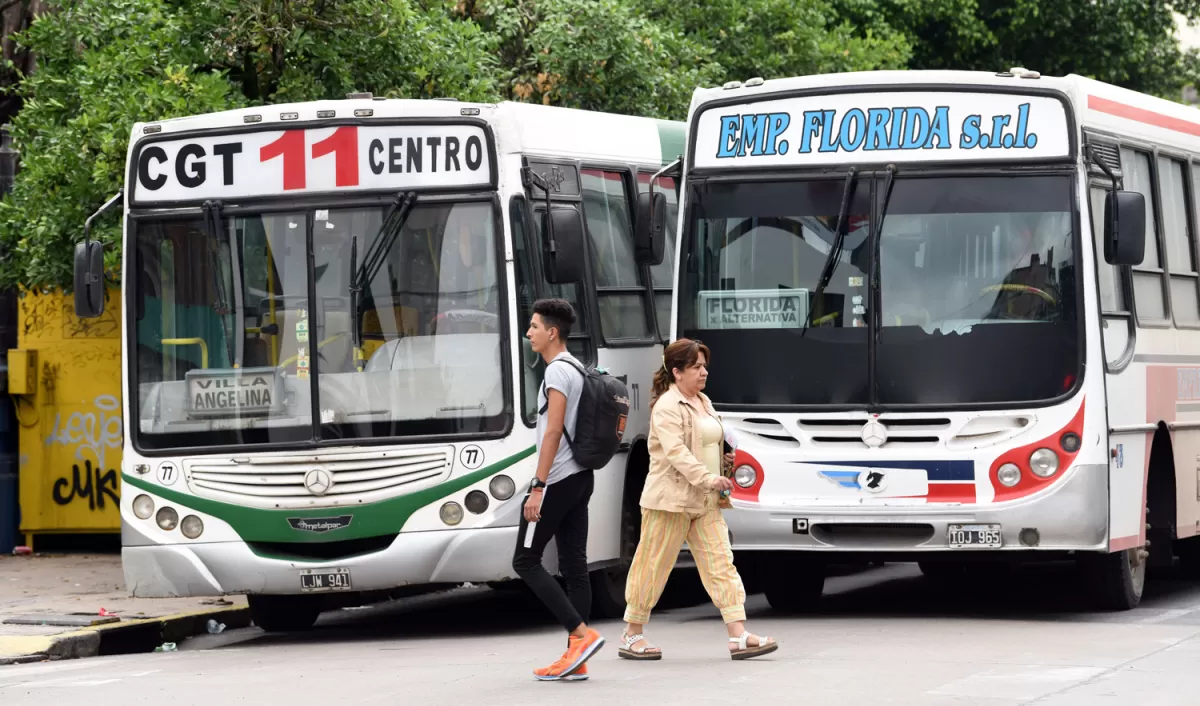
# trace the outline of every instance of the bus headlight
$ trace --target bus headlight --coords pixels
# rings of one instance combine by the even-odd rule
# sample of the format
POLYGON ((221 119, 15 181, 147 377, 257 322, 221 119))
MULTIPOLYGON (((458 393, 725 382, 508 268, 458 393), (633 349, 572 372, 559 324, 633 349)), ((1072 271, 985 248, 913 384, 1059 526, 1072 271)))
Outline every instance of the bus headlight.
POLYGON ((201 519, 194 515, 189 515, 184 517, 180 525, 181 533, 189 539, 196 539, 203 533, 204 529, 203 523, 201 519))
POLYGON ((166 506, 159 509, 156 515, 156 521, 159 527, 165 531, 171 531, 178 525, 179 517, 177 512, 173 507, 166 506))
POLYGON ((487 495, 483 492, 479 490, 472 490, 465 498, 466 509, 474 514, 481 514, 487 510, 489 503, 487 495))
POLYGON ((740 488, 748 488, 753 486, 757 480, 757 471, 752 467, 748 465, 742 465, 735 469, 733 476, 734 481, 740 488))
POLYGON ((149 519, 154 513, 154 502, 148 495, 142 494, 136 497, 132 504, 132 510, 136 517, 143 520, 149 519))
POLYGON ((512 478, 505 475, 498 475, 493 478, 489 484, 489 490, 494 498, 501 501, 505 501, 513 496, 515 492, 515 483, 512 478))
POLYGON ((1006 463, 999 468, 997 474, 998 479, 1001 484, 1007 487, 1012 487, 1018 484, 1021 479, 1021 470, 1014 464, 1010 463, 1006 463))
POLYGON ((1042 478, 1047 478, 1054 475, 1058 469, 1059 460, 1057 456, 1051 449, 1045 448, 1040 448, 1032 453, 1030 457, 1030 463, 1031 471, 1036 475, 1042 478))
POLYGON ((455 502, 447 502, 441 506, 439 513, 440 517, 445 524, 452 526, 456 526, 462 522, 464 515, 462 506, 455 502))

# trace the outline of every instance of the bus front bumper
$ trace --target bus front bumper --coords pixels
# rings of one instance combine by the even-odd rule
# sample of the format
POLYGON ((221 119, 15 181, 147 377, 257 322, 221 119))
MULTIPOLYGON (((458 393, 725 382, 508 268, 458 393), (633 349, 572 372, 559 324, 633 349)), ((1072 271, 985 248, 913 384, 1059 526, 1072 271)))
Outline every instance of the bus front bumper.
POLYGON ((157 544, 139 539, 137 531, 127 524, 123 527, 124 543, 122 558, 127 589, 136 597, 211 596, 242 593, 265 594, 302 594, 301 575, 306 570, 341 569, 349 570, 349 591, 387 590, 409 585, 496 581, 515 578, 512 561, 517 534, 516 526, 400 533, 387 549, 364 555, 326 561, 300 560, 259 556, 245 542, 226 542, 175 544, 157 544))
POLYGON ((1045 491, 1024 499, 994 505, 852 506, 807 505, 761 506, 738 502, 724 513, 735 551, 801 551, 886 553, 929 552, 956 552, 962 549, 951 547, 948 537, 952 525, 999 525, 1003 546, 985 548, 989 551, 1031 550, 1055 551, 1072 550, 1107 551, 1109 507, 1107 467, 1103 465, 1081 465, 1071 468, 1068 475, 1045 491))

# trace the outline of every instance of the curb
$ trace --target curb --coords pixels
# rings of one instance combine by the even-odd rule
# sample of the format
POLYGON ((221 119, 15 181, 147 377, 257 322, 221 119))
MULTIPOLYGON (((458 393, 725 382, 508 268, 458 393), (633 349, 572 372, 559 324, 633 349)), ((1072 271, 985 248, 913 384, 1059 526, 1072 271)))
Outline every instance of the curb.
POLYGON ((102 655, 114 655, 150 652, 165 642, 179 642, 186 638, 207 632, 207 620, 214 619, 226 624, 227 628, 249 627, 251 620, 248 606, 182 612, 156 618, 133 619, 49 636, 0 637, 0 665, 15 664, 46 660, 76 659, 102 655))

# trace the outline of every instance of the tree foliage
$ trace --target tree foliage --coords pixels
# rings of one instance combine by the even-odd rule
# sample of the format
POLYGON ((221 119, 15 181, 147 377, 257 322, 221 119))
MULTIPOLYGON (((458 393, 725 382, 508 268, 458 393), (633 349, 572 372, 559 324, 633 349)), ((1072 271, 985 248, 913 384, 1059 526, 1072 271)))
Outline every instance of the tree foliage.
MULTIPOLYGON (((1196 53, 1181 51, 1174 35, 1173 12, 1200 19, 1200 0, 1178 0, 1170 4, 1140 0, 20 0, 24 13, 8 27, 29 27, 6 39, 7 75, 0 77, 0 96, 21 109, 13 123, 14 145, 21 151, 22 169, 13 192, 0 203, 0 286, 70 287, 71 253, 86 218, 122 185, 131 124, 245 106, 340 97, 353 90, 409 98, 447 97, 485 101, 509 99, 682 120, 695 87, 733 80, 885 68, 1001 70, 1017 64, 1049 74, 1077 73, 1171 98, 1198 76, 1196 53), (30 26, 27 16, 42 11, 30 26)), ((119 219, 109 216, 98 225, 112 267, 119 261, 119 219)))
MULTIPOLYGON (((493 99, 497 90, 495 42, 476 25, 457 21, 443 4, 428 8, 397 0, 64 0, 36 20, 18 40, 37 56, 38 67, 18 87, 25 105, 13 123, 14 144, 21 152, 21 170, 12 194, 0 203, 0 285, 36 287, 70 286, 71 252, 87 217, 121 186, 132 123, 260 104, 342 97, 351 90, 372 90, 381 95, 421 98, 452 95, 467 100, 493 99)), ((107 263, 112 270, 119 259, 119 219, 111 216, 98 223, 97 236, 107 244, 107 263)))
POLYGON ((1197 53, 1180 48, 1175 32, 1175 11, 1190 19, 1200 18, 1200 0, 1167 3, 1144 0, 836 0, 838 13, 860 29, 889 28, 909 37, 913 52, 907 67, 914 69, 947 69, 1001 71, 1017 65, 1049 75, 1078 74, 1147 93, 1178 100, 1182 87, 1197 82, 1197 53))
POLYGON ((711 59, 713 50, 640 12, 637 5, 626 0, 482 0, 461 5, 461 14, 498 39, 502 79, 506 88, 506 98, 586 109, 658 117, 682 118, 695 87, 716 81, 720 72, 711 59))

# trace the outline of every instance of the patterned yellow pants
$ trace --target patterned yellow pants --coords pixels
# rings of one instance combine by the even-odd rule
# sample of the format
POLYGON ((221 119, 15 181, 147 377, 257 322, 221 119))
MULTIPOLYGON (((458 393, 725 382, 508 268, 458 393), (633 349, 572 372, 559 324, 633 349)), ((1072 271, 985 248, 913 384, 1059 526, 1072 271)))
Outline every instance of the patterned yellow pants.
POLYGON ((699 516, 643 508, 640 541, 629 572, 626 591, 627 608, 625 614, 626 623, 644 624, 649 621, 651 611, 661 596, 685 539, 696 564, 705 589, 727 623, 746 620, 744 605, 746 596, 742 580, 734 565, 727 526, 719 509, 713 509, 699 516))

